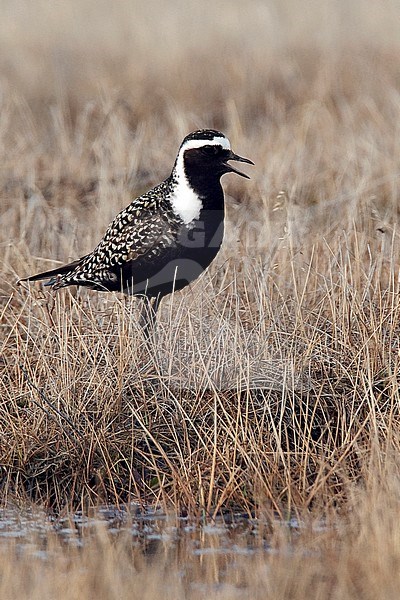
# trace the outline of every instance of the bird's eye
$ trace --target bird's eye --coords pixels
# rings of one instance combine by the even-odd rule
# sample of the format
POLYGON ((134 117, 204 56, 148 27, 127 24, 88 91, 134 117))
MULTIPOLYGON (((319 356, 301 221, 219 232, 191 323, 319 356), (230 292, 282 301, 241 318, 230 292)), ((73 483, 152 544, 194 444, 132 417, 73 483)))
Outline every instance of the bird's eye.
POLYGON ((202 147, 202 152, 207 155, 210 156, 218 154, 219 149, 218 146, 214 145, 206 145, 202 147))

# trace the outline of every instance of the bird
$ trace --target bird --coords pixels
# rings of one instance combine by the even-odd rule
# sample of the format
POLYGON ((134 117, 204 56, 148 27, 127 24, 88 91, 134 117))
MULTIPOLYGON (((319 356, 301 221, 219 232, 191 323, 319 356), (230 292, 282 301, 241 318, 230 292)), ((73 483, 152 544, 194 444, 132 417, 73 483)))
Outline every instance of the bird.
POLYGON ((115 217, 107 229, 104 236, 93 251, 74 261, 54 269, 19 279, 18 283, 48 280, 45 285, 55 290, 71 285, 84 286, 99 291, 119 291, 131 296, 143 296, 145 301, 143 306, 141 320, 144 331, 148 335, 154 323, 159 305, 163 297, 186 286, 206 270, 218 253, 223 240, 225 204, 224 193, 220 179, 225 173, 233 173, 249 179, 248 175, 231 165, 230 160, 255 165, 251 160, 233 153, 228 137, 215 129, 201 129, 188 134, 181 143, 171 174, 158 185, 135 199, 115 217))

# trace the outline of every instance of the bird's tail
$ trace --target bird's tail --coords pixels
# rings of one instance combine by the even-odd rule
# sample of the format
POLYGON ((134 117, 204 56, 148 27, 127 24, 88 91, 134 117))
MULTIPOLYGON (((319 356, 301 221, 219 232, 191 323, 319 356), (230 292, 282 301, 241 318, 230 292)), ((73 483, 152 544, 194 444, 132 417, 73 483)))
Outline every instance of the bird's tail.
POLYGON ((83 259, 82 258, 67 264, 54 269, 36 274, 35 275, 19 279, 16 284, 27 281, 36 281, 48 279, 49 281, 44 284, 47 286, 51 286, 62 287, 62 281, 68 279, 68 274, 73 272, 83 259))

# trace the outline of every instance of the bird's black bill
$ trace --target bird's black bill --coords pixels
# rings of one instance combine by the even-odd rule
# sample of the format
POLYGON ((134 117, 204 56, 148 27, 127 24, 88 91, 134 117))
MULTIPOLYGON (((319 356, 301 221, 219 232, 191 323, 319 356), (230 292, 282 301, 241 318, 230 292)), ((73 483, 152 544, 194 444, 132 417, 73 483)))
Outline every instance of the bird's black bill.
MULTIPOLYGON (((235 154, 231 151, 230 154, 228 158, 227 157, 227 161, 231 161, 232 160, 245 163, 252 165, 254 165, 254 162, 249 159, 240 156, 235 154)), ((232 172, 237 174, 245 178, 250 179, 250 177, 246 174, 240 171, 231 165, 227 163, 226 164, 226 165, 229 171, 227 172, 232 172)))

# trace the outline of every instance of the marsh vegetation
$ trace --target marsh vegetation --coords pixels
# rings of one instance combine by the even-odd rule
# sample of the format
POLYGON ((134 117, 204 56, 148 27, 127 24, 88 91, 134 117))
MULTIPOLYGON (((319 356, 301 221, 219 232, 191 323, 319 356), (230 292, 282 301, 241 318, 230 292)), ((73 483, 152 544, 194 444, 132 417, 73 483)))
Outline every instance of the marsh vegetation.
POLYGON ((168 11, 159 3, 83 1, 56 5, 2 2, 0 32, 0 468, 2 505, 45 509, 55 519, 109 505, 124 510, 133 506, 142 516, 152 510, 202 525, 240 515, 264 525, 254 534, 265 551, 224 561, 212 554, 206 568, 186 546, 179 558, 168 541, 150 562, 131 543, 130 534, 113 537, 103 526, 79 548, 64 545, 56 534, 45 542, 57 549, 50 560, 0 542, 1 597, 79 598, 83 596, 154 598, 202 597, 205 589, 216 598, 388 598, 398 589, 400 400, 399 395, 399 210, 400 110, 399 9, 395 2, 293 2, 205 3, 177 1, 168 11), (236 151, 256 162, 249 182, 226 176, 223 183, 228 199, 228 225, 223 249, 209 270, 190 287, 163 301, 156 339, 149 343, 140 331, 138 301, 76 288, 53 295, 39 285, 16 287, 16 279, 86 254, 100 239, 112 217, 135 197, 168 175, 179 144, 187 132, 200 127, 215 127, 226 133, 236 151), (189 561, 185 578, 180 571, 183 556, 189 561), (293 535, 290 519, 302 524, 293 535), (192 586, 194 580, 211 587, 192 586))

